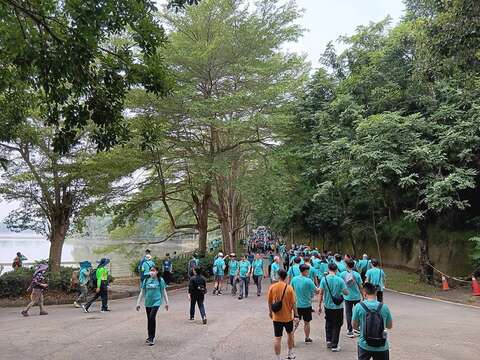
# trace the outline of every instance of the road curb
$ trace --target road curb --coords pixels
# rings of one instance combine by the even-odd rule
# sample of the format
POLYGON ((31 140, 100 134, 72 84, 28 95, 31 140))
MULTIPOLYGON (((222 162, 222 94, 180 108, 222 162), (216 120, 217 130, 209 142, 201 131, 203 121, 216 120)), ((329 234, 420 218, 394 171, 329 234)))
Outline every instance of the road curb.
POLYGON ((454 305, 465 307, 472 308, 479 310, 480 309, 480 305, 474 305, 466 304, 458 302, 451 301, 438 298, 431 297, 420 295, 408 293, 403 292, 387 288, 384 289, 390 292, 406 296, 428 300, 454 305))

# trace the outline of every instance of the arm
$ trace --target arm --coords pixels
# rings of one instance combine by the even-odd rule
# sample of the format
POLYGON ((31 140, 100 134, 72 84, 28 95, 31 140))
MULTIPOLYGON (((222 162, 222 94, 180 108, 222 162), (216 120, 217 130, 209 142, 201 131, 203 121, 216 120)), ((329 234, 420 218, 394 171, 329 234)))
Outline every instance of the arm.
POLYGON ((168 295, 166 289, 166 287, 164 287, 163 290, 163 294, 165 301, 165 308, 167 312, 169 309, 169 302, 168 295))
POLYGON ((320 315, 322 312, 322 307, 324 291, 322 288, 319 288, 319 306, 318 311, 320 315))
POLYGON ((99 292, 101 284, 101 279, 103 272, 103 268, 104 270, 103 266, 101 269, 97 270, 97 275, 96 273, 97 279, 97 287, 96 291, 99 292))
POLYGON ((357 320, 352 320, 352 325, 353 329, 357 330, 358 332, 359 330, 359 321, 357 320))
POLYGON ((144 294, 143 287, 142 287, 139 294, 138 299, 137 297, 136 310, 139 311, 140 309, 140 303, 142 298, 144 294))

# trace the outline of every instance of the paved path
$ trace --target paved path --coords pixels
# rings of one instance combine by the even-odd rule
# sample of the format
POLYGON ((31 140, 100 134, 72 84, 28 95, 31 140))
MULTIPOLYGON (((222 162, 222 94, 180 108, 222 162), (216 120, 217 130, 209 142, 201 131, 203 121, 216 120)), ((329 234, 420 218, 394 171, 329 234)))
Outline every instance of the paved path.
MULTIPOLYGON (((28 319, 19 316, 19 309, 11 308, 0 309, 0 359, 88 360, 99 359, 106 360, 189 359, 202 360, 210 359, 243 360, 272 359, 272 326, 266 311, 265 295, 259 298, 255 296, 241 301, 228 295, 218 296, 207 295, 206 305, 209 324, 205 327, 198 321, 192 323, 187 320, 188 307, 185 290, 178 290, 171 293, 171 309, 168 313, 162 310, 157 318, 157 344, 151 348, 143 345, 146 334, 146 322, 144 311, 135 312, 135 299, 114 300, 110 305, 113 312, 106 314, 99 314, 97 304, 92 308, 93 312, 86 314, 69 306, 52 306, 48 308, 50 316, 37 316, 38 307, 28 319)), ((466 307, 390 293, 386 293, 386 302, 390 305, 394 318, 394 328, 390 334, 392 360, 480 360, 480 344, 479 340, 480 310, 466 307)), ((324 349, 324 320, 316 315, 312 324, 312 336, 314 343, 310 345, 303 344, 303 330, 299 327, 296 354, 298 360, 356 359, 356 341, 346 337, 343 327, 341 340, 342 352, 334 354, 324 349)))

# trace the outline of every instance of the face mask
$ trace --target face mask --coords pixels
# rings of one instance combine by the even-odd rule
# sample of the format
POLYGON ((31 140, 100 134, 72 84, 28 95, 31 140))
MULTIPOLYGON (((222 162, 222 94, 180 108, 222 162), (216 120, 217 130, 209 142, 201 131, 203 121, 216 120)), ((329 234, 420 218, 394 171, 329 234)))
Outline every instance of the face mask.
POLYGON ((151 277, 156 277, 157 276, 157 272, 153 271, 152 271, 149 273, 151 277))

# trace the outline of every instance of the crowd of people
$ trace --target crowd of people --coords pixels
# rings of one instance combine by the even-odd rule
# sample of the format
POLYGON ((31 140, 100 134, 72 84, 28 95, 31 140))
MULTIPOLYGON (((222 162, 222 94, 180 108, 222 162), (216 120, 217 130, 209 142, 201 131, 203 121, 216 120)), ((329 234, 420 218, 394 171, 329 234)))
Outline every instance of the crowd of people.
MULTIPOLYGON (((386 276, 376 259, 370 259, 365 253, 359 260, 347 254, 324 253, 306 246, 292 246, 288 251, 286 245, 277 243, 273 249, 255 253, 249 252, 238 257, 233 253, 225 255, 221 252, 216 256, 212 265, 214 280, 212 295, 219 296, 228 290, 230 295, 242 300, 248 298, 250 279, 254 283, 257 297, 262 296, 264 279, 268 279, 269 286, 267 296, 269 315, 273 322, 275 359, 280 359, 282 338, 285 330, 287 337, 287 360, 295 359, 295 332, 303 320, 304 344, 312 344, 311 325, 315 313, 323 314, 325 321, 325 348, 338 353, 341 349, 339 342, 342 327, 346 321, 346 335, 351 338, 358 338, 358 359, 389 360, 389 350, 386 329, 392 328, 392 317, 388 307, 382 300, 386 276)), ((138 265, 140 280, 140 291, 135 308, 140 311, 142 300, 146 311, 147 323, 147 338, 145 343, 151 346, 155 344, 156 319, 159 308, 163 305, 168 312, 169 306, 167 287, 173 275, 173 262, 168 253, 161 264, 155 264, 148 248, 138 265)), ((110 311, 108 304, 108 269, 109 259, 103 257, 95 270, 89 261, 80 262, 77 281, 78 295, 73 304, 88 313, 92 304, 101 297, 101 313, 110 311), (88 300, 89 287, 95 290, 88 300)), ((197 306, 203 323, 207 324, 205 297, 207 293, 207 282, 205 270, 201 266, 197 255, 193 254, 187 265, 189 281, 187 291, 190 304, 189 319, 193 322, 197 306)), ((41 263, 35 270, 31 285, 31 301, 21 314, 28 317, 31 306, 39 304, 41 315, 47 315, 43 302, 43 293, 48 286, 45 274, 49 266, 41 263)))

